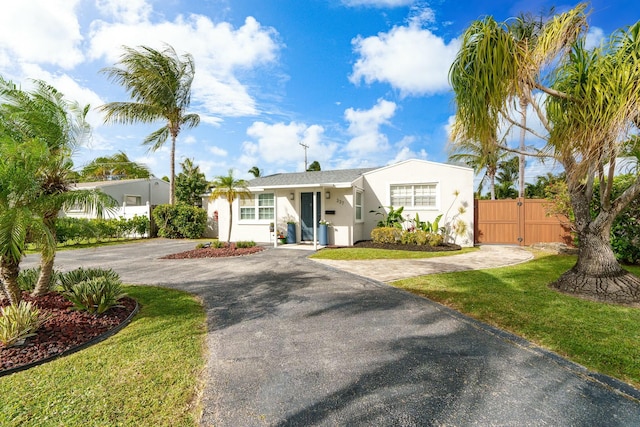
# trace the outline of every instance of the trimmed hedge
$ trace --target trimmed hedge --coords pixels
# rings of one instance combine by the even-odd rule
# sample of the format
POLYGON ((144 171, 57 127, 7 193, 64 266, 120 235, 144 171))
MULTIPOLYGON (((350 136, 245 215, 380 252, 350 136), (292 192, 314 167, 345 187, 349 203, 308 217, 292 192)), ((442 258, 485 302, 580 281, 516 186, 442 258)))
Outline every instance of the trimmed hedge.
POLYGON ((422 230, 403 230, 397 227, 379 227, 372 230, 371 235, 372 240, 374 243, 393 244, 403 244, 420 245, 437 246, 442 244, 443 240, 443 236, 439 234, 430 232, 426 232, 422 230))
POLYGON ((74 242, 85 241, 95 238, 99 241, 109 239, 132 237, 142 237, 148 234, 150 227, 149 219, 143 216, 136 216, 131 219, 86 219, 65 217, 56 219, 56 238, 58 243, 65 244, 72 241, 74 242))

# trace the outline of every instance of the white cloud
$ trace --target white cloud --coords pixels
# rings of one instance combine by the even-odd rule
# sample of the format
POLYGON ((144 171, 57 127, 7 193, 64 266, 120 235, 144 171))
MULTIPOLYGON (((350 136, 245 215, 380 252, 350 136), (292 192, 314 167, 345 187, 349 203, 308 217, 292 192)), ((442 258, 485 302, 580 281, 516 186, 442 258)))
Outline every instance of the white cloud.
POLYGON ((417 153, 412 150, 407 146, 400 148, 395 157, 386 164, 392 164, 400 162, 406 160, 418 158, 426 160, 428 155, 425 149, 422 149, 417 153))
POLYGON ((65 69, 73 68, 85 59, 80 47, 83 38, 80 32, 80 26, 75 12, 80 0, 31 0, 29 1, 12 1, 3 3, 0 15, 0 66, 7 67, 13 62, 24 63, 36 63, 57 65, 65 69))
POLYGON ((343 4, 350 7, 365 6, 382 8, 383 7, 395 7, 406 6, 412 4, 414 0, 343 0, 343 4))
POLYGON ((390 101, 379 99, 376 105, 368 110, 355 110, 351 108, 347 109, 344 114, 345 118, 349 123, 348 132, 352 137, 345 149, 354 155, 364 155, 376 152, 386 151, 389 147, 387 135, 380 133, 380 127, 384 124, 388 124, 391 117, 395 114, 396 104, 390 101))
POLYGON ((210 153, 216 156, 223 157, 227 156, 228 154, 227 150, 225 150, 219 147, 215 146, 211 146, 208 150, 210 153))
POLYGON ((208 123, 217 121, 215 116, 244 116, 257 114, 256 103, 245 84, 241 83, 238 77, 242 72, 274 62, 281 46, 277 40, 277 32, 272 28, 263 26, 252 17, 247 17, 243 25, 237 28, 226 22, 214 23, 206 16, 191 14, 185 17, 180 15, 172 21, 151 22, 146 15, 141 16, 139 22, 129 22, 128 11, 124 15, 125 20, 118 22, 94 21, 91 26, 90 43, 90 54, 92 59, 104 58, 107 62, 115 64, 122 54, 122 45, 134 47, 145 45, 161 50, 166 42, 174 47, 178 53, 189 53, 193 55, 196 66, 195 78, 192 85, 193 95, 193 105, 205 111, 208 123))
POLYGON ((144 0, 96 0, 96 6, 100 12, 114 19, 114 20, 132 24, 148 20, 149 16, 152 11, 152 7, 144 0))
POLYGON ((590 27, 588 32, 586 36, 585 45, 585 49, 591 49, 600 46, 605 40, 604 32, 601 28, 597 27, 590 27))
POLYGON ((182 139, 181 143, 188 145, 196 144, 197 140, 193 135, 189 135, 183 138, 182 139))
POLYGON ((401 92, 402 96, 415 95, 427 95, 442 92, 449 90, 448 72, 451 65, 459 48, 459 41, 455 38, 447 44, 443 39, 414 23, 408 26, 395 27, 389 32, 365 38, 358 37, 351 41, 355 51, 360 57, 355 63, 350 81, 356 85, 362 80, 368 84, 375 82, 388 83, 401 92))
POLYGON ((303 123, 291 122, 287 124, 283 123, 269 124, 262 122, 254 122, 247 130, 247 135, 257 140, 257 143, 244 143, 243 148, 243 154, 252 158, 258 157, 269 163, 280 165, 293 163, 302 167, 304 162, 304 150, 300 143, 308 146, 307 156, 309 164, 316 159, 321 163, 330 159, 336 148, 336 144, 323 142, 324 127, 317 125, 309 126, 303 123))

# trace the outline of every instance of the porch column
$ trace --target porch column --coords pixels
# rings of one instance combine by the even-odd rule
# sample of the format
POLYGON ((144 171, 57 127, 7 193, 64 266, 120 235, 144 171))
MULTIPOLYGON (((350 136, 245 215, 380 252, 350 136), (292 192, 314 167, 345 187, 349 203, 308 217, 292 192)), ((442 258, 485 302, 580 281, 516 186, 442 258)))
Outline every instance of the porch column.
POLYGON ((313 198, 312 196, 313 204, 313 238, 314 250, 317 250, 317 226, 318 222, 317 213, 317 192, 313 190, 313 198))
POLYGON ((278 219, 277 212, 278 203, 277 200, 277 190, 274 189, 274 217, 273 222, 274 226, 273 237, 273 244, 274 248, 277 248, 278 239, 277 238, 278 234, 277 229, 277 217, 278 219))

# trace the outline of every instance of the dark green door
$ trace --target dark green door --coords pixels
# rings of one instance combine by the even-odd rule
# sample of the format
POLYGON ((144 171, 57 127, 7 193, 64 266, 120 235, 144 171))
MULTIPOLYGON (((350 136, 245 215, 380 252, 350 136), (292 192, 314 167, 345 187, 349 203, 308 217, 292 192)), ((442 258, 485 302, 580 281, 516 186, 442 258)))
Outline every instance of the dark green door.
MULTIPOLYGON (((301 208, 300 212, 301 224, 301 241, 313 241, 314 230, 313 227, 313 195, 312 191, 307 193, 301 193, 301 208)), ((317 221, 321 220, 321 192, 316 192, 316 199, 317 221)))

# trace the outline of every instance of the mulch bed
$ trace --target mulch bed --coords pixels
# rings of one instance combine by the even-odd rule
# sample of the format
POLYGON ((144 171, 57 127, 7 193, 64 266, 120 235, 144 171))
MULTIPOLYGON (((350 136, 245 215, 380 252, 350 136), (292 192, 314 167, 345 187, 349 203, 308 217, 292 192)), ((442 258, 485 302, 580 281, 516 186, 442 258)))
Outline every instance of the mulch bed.
POLYGON ((220 248, 215 248, 211 247, 205 248, 201 248, 165 256, 160 259, 186 259, 209 258, 228 257, 248 255, 256 253, 265 249, 263 247, 257 246, 246 248, 237 248, 232 242, 231 245, 220 248))
POLYGON ((389 249, 392 250, 420 251, 431 252, 456 251, 461 250, 461 246, 454 244, 444 243, 437 246, 402 244, 391 244, 375 243, 372 241, 368 240, 366 241, 360 241, 355 243, 353 247, 364 248, 389 249))
POLYGON ((137 303, 134 299, 127 297, 120 300, 121 307, 115 307, 100 315, 95 315, 84 312, 73 310, 73 304, 60 294, 53 292, 43 296, 34 298, 25 292, 21 297, 26 301, 32 301, 42 312, 50 317, 34 336, 27 338, 23 345, 5 348, 0 344, 0 374, 6 370, 16 368, 48 358, 57 356, 68 350, 86 343, 123 323, 135 309, 137 303))

